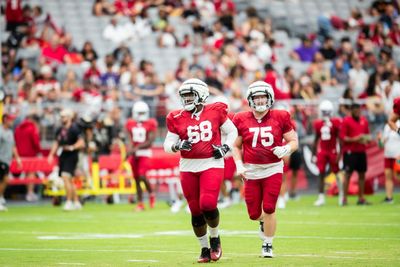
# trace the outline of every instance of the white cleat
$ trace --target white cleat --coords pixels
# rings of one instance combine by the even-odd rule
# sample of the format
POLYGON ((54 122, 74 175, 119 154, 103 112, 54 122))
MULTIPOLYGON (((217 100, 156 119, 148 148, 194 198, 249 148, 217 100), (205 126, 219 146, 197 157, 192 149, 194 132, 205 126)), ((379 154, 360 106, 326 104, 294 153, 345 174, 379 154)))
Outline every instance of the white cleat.
POLYGON ((271 243, 266 243, 265 241, 262 246, 261 255, 262 257, 267 258, 272 258, 273 256, 273 248, 271 243))
POLYGON ((314 206, 318 206, 317 207, 325 205, 325 198, 319 198, 314 202, 314 206))
POLYGON ((0 204, 0 212, 4 212, 8 210, 7 207, 2 204, 0 204))
POLYGON ((184 204, 184 202, 178 199, 173 203, 174 204, 170 207, 172 208, 170 209, 172 213, 178 213, 184 204))
POLYGON ((73 204, 74 211, 75 210, 82 210, 82 205, 79 201, 75 201, 73 204))
POLYGON ((223 202, 219 204, 218 203, 218 208, 223 209, 230 207, 232 204, 232 200, 231 202, 230 198, 225 198, 223 202))
POLYGON ((2 197, 4 196, 0 197, 0 205, 5 205, 6 203, 6 201, 4 197, 2 197))
POLYGON ((277 208, 280 209, 285 209, 286 205, 286 202, 284 197, 279 196, 277 202, 277 208))
POLYGON ((73 202, 71 201, 67 201, 64 206, 63 209, 65 211, 71 211, 75 210, 75 207, 73 202))
POLYGON ((29 202, 34 202, 38 201, 38 196, 34 193, 28 193, 26 196, 26 200, 29 202))

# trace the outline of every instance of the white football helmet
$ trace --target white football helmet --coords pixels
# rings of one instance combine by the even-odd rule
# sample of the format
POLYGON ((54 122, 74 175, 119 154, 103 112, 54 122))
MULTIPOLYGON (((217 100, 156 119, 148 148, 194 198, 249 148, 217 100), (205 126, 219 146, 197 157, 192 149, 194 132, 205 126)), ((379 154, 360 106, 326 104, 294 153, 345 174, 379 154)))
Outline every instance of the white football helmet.
POLYGON ((249 103, 249 106, 254 110, 258 112, 263 112, 271 108, 274 102, 274 92, 271 86, 267 83, 263 81, 256 81, 251 84, 248 88, 246 93, 246 97, 249 103), (265 105, 256 105, 254 101, 253 102, 253 97, 260 95, 266 95, 267 97, 267 101, 265 105))
POLYGON ((334 108, 332 102, 328 100, 324 100, 320 103, 319 108, 319 109, 321 117, 326 118, 330 118, 332 116, 334 108))
POLYGON ((145 121, 149 119, 149 107, 146 103, 142 101, 137 101, 139 102, 135 102, 132 109, 132 118, 140 122, 145 121))
POLYGON ((209 90, 207 84, 200 80, 196 78, 191 78, 182 83, 178 91, 181 98, 182 105, 183 105, 185 110, 189 111, 193 110, 196 106, 197 105, 205 103, 209 95, 209 90), (194 98, 192 99, 186 97, 183 95, 190 93, 194 94, 194 98))

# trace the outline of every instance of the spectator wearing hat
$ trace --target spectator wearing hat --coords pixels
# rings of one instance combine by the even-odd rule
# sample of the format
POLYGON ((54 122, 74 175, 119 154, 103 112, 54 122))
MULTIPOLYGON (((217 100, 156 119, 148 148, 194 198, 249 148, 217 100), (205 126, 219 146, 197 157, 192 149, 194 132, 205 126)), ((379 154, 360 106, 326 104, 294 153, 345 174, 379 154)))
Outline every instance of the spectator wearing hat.
POLYGON ((21 160, 19 156, 18 152, 15 146, 15 142, 13 133, 12 128, 13 123, 16 117, 11 114, 4 114, 2 118, 2 123, 0 126, 0 211, 7 211, 5 204, 4 193, 7 185, 9 169, 12 159, 13 154, 17 162, 19 168, 23 167, 22 166, 21 160))
MULTIPOLYGON (((36 114, 32 114, 27 117, 16 127, 14 135, 16 146, 18 152, 21 157, 37 157, 41 150, 40 143, 40 137, 38 124, 40 119, 36 114)), ((32 202, 37 200, 37 196, 34 192, 34 183, 29 183, 31 184, 27 184, 27 188, 26 201, 32 202)), ((33 179, 37 175, 33 172, 26 172, 26 178, 33 179)))
POLYGON ((76 189, 72 179, 74 177, 78 162, 78 153, 80 149, 84 147, 84 140, 78 126, 73 121, 74 114, 72 110, 68 109, 65 109, 60 112, 62 127, 56 131, 55 141, 48 156, 48 161, 53 162, 56 153, 60 148, 61 152, 58 162, 59 168, 59 175, 63 178, 66 194, 66 203, 64 207, 64 211, 80 210, 82 207, 78 197, 76 189))

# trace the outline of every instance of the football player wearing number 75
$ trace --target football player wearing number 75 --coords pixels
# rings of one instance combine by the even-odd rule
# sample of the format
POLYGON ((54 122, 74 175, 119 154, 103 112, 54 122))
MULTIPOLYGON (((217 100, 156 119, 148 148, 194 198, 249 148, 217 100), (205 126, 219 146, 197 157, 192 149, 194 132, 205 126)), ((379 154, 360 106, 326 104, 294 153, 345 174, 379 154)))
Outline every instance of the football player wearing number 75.
POLYGON ((219 260, 222 254, 221 242, 218 230, 219 220, 219 212, 217 208, 217 202, 224 173, 224 157, 227 152, 232 149, 234 141, 237 137, 237 129, 227 115, 227 105, 219 102, 206 105, 205 102, 209 95, 208 85, 201 80, 193 78, 185 81, 179 88, 179 93, 184 109, 170 112, 166 120, 168 131, 164 144, 164 151, 171 153, 180 152, 181 156, 180 163, 180 173, 181 183, 184 195, 187 200, 191 213, 191 219, 193 230, 201 245, 201 254, 197 261, 201 263, 219 260), (221 131, 227 136, 224 144, 221 143, 221 131), (210 238, 207 237, 207 226, 209 231, 210 238))
POLYGON ((259 235, 263 242, 261 252, 262 257, 273 258, 272 242, 276 229, 275 207, 279 195, 282 182, 283 168, 283 163, 282 158, 290 154, 298 148, 298 137, 292 126, 290 115, 286 110, 271 110, 274 100, 274 93, 272 88, 269 84, 262 81, 256 81, 249 86, 247 90, 246 96, 252 111, 242 112, 238 113, 234 116, 233 121, 238 130, 238 137, 235 142, 233 152, 238 174, 242 175, 244 179, 244 195, 248 213, 251 220, 256 220, 260 221, 260 230, 259 235), (283 140, 287 142, 283 146, 283 140))

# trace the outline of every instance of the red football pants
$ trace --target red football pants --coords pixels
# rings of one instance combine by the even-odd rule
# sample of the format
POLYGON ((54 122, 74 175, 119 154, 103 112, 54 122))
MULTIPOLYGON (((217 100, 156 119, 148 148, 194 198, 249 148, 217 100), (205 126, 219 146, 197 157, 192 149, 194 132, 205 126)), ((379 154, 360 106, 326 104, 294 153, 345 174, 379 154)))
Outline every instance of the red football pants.
POLYGON ((217 208, 217 203, 221 185, 223 179, 224 173, 224 168, 211 168, 201 172, 181 172, 181 183, 184 195, 187 200, 192 215, 197 216, 203 213, 201 211, 209 211, 213 210, 217 208))
POLYGON ((259 219, 263 211, 268 214, 274 213, 277 200, 279 195, 282 182, 282 174, 278 173, 266 178, 253 180, 246 179, 244 185, 244 190, 245 200, 249 216, 251 220, 255 220, 259 219))

